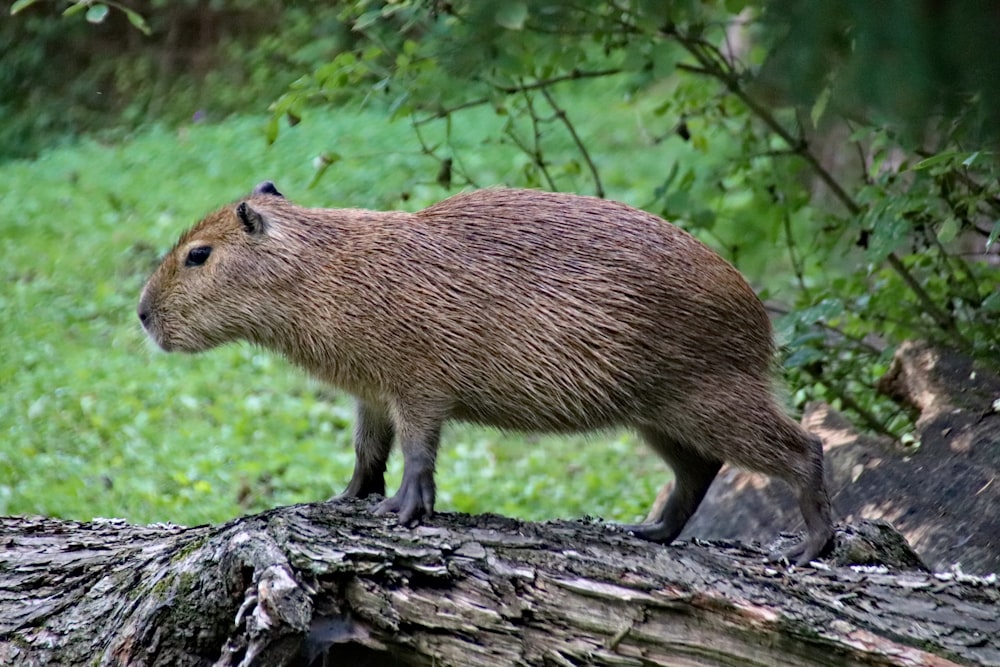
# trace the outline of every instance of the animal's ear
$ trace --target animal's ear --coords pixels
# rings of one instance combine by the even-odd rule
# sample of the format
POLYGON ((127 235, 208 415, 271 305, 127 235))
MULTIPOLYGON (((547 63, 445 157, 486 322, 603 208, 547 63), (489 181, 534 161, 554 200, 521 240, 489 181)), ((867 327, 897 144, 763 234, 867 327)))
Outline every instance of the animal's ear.
POLYGON ((236 208, 236 213, 243 225, 247 233, 255 236, 259 236, 265 233, 267 225, 265 220, 261 213, 256 210, 245 201, 238 204, 236 208))
POLYGON ((269 181, 263 181, 254 188, 253 193, 255 195, 268 195, 272 196, 283 197, 282 193, 277 190, 273 182, 269 181))

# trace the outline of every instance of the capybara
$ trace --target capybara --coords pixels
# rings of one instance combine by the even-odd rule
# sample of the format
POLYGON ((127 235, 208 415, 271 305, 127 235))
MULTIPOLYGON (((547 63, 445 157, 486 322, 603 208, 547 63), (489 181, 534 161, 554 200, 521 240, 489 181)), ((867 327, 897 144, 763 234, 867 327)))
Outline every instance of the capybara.
POLYGON ((357 400, 355 472, 341 498, 385 493, 384 473, 393 440, 398 438, 405 462, 401 487, 375 511, 397 513, 406 524, 434 511, 435 463, 442 423, 451 419, 523 431, 574 432, 615 427, 633 428, 675 472, 675 487, 655 522, 625 527, 646 539, 668 543, 681 533, 724 461, 786 480, 796 491, 808 535, 785 555, 803 564, 822 554, 832 540, 833 528, 820 443, 786 415, 772 394, 773 355, 772 328, 761 301, 733 266, 686 232, 652 214, 612 201, 576 195, 498 188, 459 194, 416 213, 306 208, 294 205, 266 181, 244 198, 213 212, 182 236, 144 287, 138 308, 139 319, 153 340, 166 351, 198 352, 240 339, 278 352, 317 377, 352 394, 357 400))

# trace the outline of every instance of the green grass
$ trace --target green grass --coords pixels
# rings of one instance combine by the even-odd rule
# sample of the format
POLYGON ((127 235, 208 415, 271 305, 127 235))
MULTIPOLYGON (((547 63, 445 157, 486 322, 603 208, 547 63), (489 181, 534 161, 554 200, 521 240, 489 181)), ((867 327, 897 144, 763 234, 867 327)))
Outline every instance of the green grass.
MULTIPOLYGON (((124 517, 135 522, 172 521, 184 524, 214 522, 281 504, 327 498, 347 484, 353 464, 350 434, 353 417, 348 398, 309 379, 277 357, 245 345, 234 345, 196 356, 170 355, 155 350, 142 333, 133 310, 144 279, 180 232, 207 211, 246 192, 259 180, 274 179, 287 196, 307 205, 417 208, 449 194, 433 182, 438 164, 422 155, 407 123, 390 123, 379 113, 353 111, 311 120, 284 132, 272 148, 262 139, 263 118, 237 118, 218 125, 148 130, 117 146, 86 141, 50 152, 35 161, 0 163, 0 280, 0 514, 36 513, 67 518, 124 517), (315 189, 306 188, 313 175, 312 159, 323 149, 343 156, 315 189)), ((439 510, 490 511, 534 519, 594 515, 631 522, 642 515, 669 472, 628 433, 565 438, 518 435, 454 424, 445 431, 438 466, 439 510)), ((611 196, 641 204, 655 186, 657 152, 616 154, 616 137, 608 136, 602 143, 611 196)), ((472 159, 484 185, 511 181, 525 161, 507 146, 491 144, 472 159)), ((496 131, 489 113, 478 117, 483 135, 496 131)), ((569 175, 566 189, 586 190, 584 177, 569 175)), ((398 454, 391 469, 390 488, 394 489, 400 474, 398 454)), ((593 100, 594 108, 608 106, 608 100, 593 100)))

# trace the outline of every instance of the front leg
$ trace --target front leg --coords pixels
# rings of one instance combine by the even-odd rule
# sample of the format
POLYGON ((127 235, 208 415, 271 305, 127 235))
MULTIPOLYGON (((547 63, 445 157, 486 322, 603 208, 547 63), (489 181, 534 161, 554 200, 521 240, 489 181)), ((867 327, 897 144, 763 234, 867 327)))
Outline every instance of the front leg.
POLYGON ((442 420, 441 418, 427 417, 423 414, 411 415, 404 409, 396 409, 394 413, 404 459, 404 466, 401 484, 396 494, 380 503, 375 510, 375 514, 398 513, 399 524, 406 525, 414 523, 423 516, 430 516, 433 512, 435 500, 434 470, 442 420))
POLYGON ((356 419, 354 435, 354 444, 356 455, 354 473, 345 491, 331 500, 347 498, 362 498, 372 494, 385 495, 385 486, 384 475, 395 433, 395 429, 388 411, 384 405, 358 399, 356 410, 356 419))

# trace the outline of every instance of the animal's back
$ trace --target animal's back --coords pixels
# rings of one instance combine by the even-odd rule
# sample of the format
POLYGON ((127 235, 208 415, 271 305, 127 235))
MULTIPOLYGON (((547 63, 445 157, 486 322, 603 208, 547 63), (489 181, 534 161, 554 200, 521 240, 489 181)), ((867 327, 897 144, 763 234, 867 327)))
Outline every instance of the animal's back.
POLYGON ((411 372, 425 383, 439 382, 454 398, 453 416, 513 428, 582 429, 628 422, 677 402, 716 370, 759 378, 768 374, 771 361, 770 323, 758 299, 737 271, 690 235, 650 214, 617 203, 594 198, 529 191, 490 189, 453 197, 416 214, 402 229, 395 224, 393 241, 374 260, 406 274, 386 293, 384 307, 402 318, 380 334, 388 347, 401 336, 410 338, 411 372))

